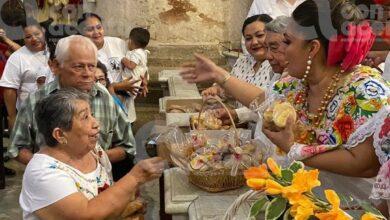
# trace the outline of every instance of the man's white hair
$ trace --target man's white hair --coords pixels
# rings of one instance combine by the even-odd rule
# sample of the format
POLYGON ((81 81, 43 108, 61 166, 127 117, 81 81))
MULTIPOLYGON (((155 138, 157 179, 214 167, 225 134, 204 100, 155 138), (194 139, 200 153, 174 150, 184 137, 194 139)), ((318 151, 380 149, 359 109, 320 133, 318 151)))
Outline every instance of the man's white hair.
POLYGON ((80 50, 93 50, 94 56, 97 58, 98 51, 96 46, 89 38, 79 35, 73 35, 60 39, 56 47, 55 53, 55 57, 61 66, 66 60, 69 56, 69 49, 71 44, 77 44, 80 50))

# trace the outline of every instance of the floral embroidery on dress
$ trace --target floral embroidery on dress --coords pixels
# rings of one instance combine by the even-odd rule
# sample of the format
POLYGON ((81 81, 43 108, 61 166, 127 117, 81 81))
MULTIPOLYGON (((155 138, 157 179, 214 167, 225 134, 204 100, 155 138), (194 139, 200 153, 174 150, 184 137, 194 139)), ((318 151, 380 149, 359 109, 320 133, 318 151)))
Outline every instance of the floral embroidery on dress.
POLYGON ((96 145, 96 148, 92 152, 97 162, 97 169, 93 172, 96 172, 96 177, 89 177, 88 174, 83 174, 78 170, 68 165, 57 160, 49 164, 49 169, 58 169, 63 171, 67 173, 74 181, 77 188, 79 192, 83 193, 89 200, 95 197, 101 192, 102 192, 110 186, 114 184, 111 175, 111 166, 109 163, 107 156, 99 145, 96 145))
POLYGON ((326 112, 320 120, 320 125, 317 127, 312 127, 311 114, 307 112, 307 107, 305 102, 301 102, 300 97, 306 96, 306 89, 301 80, 293 77, 286 77, 281 79, 274 84, 274 92, 285 97, 295 108, 297 112, 298 118, 295 131, 295 141, 302 145, 299 149, 306 158, 325 151, 335 149, 341 147, 349 149, 356 146, 374 133, 374 127, 368 128, 364 127, 381 108, 389 104, 390 88, 388 82, 384 81, 378 72, 368 67, 362 66, 357 68, 347 76, 344 84, 336 91, 334 96, 328 104, 326 112), (319 149, 309 149, 311 147, 319 149), (303 147, 306 145, 310 147, 303 147))
POLYGON ((377 155, 382 166, 379 171, 374 184, 370 198, 375 199, 381 199, 390 200, 390 106, 382 110, 378 114, 376 118, 376 124, 374 125, 377 129, 374 134, 374 143, 375 151, 377 155))

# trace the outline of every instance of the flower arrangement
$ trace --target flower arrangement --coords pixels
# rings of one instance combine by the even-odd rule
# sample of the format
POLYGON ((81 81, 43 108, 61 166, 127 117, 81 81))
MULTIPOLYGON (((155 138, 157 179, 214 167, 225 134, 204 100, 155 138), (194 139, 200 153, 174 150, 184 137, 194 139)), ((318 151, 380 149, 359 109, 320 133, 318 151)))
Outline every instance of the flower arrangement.
MULTIPOLYGON (((262 192, 267 196, 257 200, 251 208, 250 218, 255 219, 263 208, 265 208, 265 220, 276 220, 283 216, 287 219, 306 220, 310 219, 329 220, 347 220, 353 218, 347 212, 340 207, 340 198, 334 190, 325 190, 325 196, 327 201, 322 200, 312 192, 312 189, 321 185, 321 183, 318 178, 319 174, 319 170, 305 170, 302 162, 293 162, 287 169, 282 169, 272 158, 268 158, 267 163, 263 164, 258 167, 251 167, 244 172, 247 185, 254 190, 258 192, 262 192), (271 201, 267 200, 271 197, 271 201)), ((364 214, 361 217, 362 220, 371 220, 375 219, 382 220, 386 219, 379 211, 372 207, 367 203, 362 201, 356 200, 360 209, 363 209, 364 214)))

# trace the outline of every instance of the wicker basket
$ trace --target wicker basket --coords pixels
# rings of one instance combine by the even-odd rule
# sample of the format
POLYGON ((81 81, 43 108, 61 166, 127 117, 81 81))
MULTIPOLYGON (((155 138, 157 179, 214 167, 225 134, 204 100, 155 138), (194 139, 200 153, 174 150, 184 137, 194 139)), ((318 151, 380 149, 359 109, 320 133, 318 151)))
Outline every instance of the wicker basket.
MULTIPOLYGON (((239 188, 245 185, 245 179, 243 174, 243 170, 239 170, 236 176, 231 176, 231 169, 219 169, 218 170, 202 171, 190 171, 188 176, 189 182, 206 191, 211 192, 220 192, 239 188)), ((231 121, 233 130, 234 130, 236 139, 238 139, 238 133, 233 119, 229 112, 228 108, 226 106, 220 99, 212 97, 208 99, 213 99, 219 102, 225 109, 228 113, 231 121)), ((203 104, 202 109, 199 113, 198 119, 200 119, 200 116, 203 111, 207 100, 203 104)))
POLYGON ((188 178, 190 183, 208 192, 212 192, 214 193, 219 192, 236 189, 241 187, 245 185, 245 179, 242 171, 235 176, 230 176, 230 169, 223 169, 219 170, 215 170, 202 172, 189 172, 188 178))

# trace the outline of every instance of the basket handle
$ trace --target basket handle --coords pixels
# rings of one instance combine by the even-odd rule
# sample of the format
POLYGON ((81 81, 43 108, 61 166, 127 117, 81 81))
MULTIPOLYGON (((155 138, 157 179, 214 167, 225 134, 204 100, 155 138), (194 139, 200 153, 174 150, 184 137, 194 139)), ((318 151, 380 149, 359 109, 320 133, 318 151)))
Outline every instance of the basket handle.
MULTIPOLYGON (((206 102, 209 100, 215 100, 225 109, 228 114, 229 118, 230 119, 236 136, 238 137, 238 132, 236 126, 236 125, 232 116, 229 110, 225 104, 221 101, 221 99, 216 96, 212 96, 214 97, 209 97, 205 100, 203 101, 201 110, 198 115, 198 123, 200 122, 201 114, 204 110, 206 106, 206 102)), ((195 130, 196 129, 197 131, 197 127, 193 126, 195 130)))

